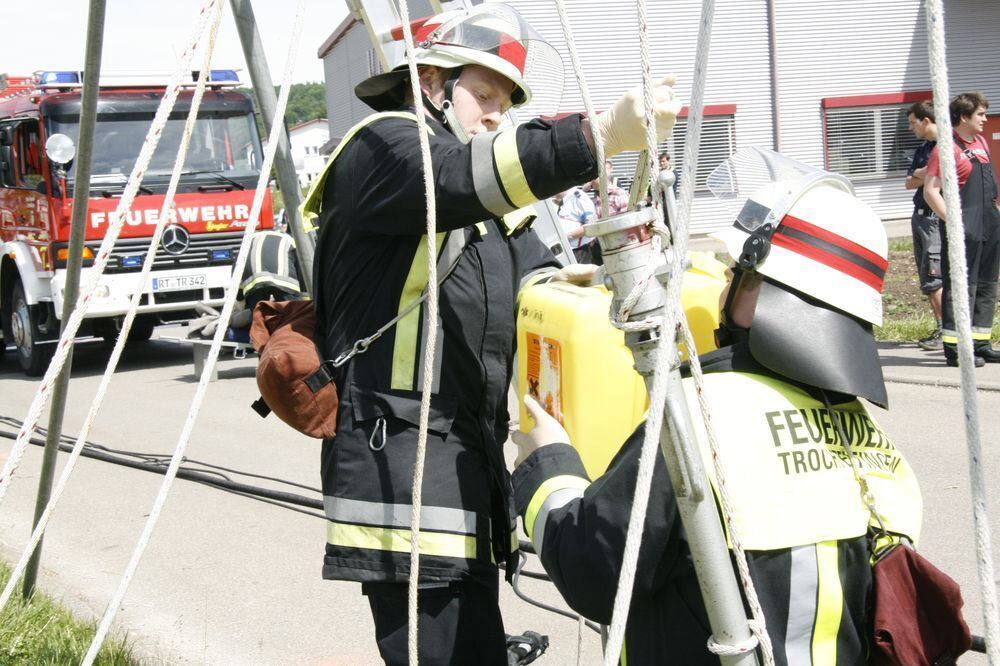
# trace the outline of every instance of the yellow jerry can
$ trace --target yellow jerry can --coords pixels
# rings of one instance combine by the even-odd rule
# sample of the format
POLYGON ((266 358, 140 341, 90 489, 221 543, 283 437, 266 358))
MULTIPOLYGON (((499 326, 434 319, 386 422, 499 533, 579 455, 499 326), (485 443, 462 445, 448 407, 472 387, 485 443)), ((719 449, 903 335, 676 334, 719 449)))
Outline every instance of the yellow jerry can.
MULTIPOLYGON (((602 474, 625 440, 640 422, 647 408, 648 400, 643 380, 634 369, 632 354, 625 344, 623 332, 613 327, 609 319, 611 295, 603 286, 581 287, 565 283, 552 283, 533 286, 521 293, 517 321, 518 367, 518 391, 521 430, 527 432, 534 425, 523 405, 523 396, 528 391, 564 425, 592 480, 602 474)), ((715 349, 714 332, 719 324, 719 297, 726 283, 725 266, 710 253, 690 252, 691 266, 685 273, 681 299, 700 354, 715 349)))

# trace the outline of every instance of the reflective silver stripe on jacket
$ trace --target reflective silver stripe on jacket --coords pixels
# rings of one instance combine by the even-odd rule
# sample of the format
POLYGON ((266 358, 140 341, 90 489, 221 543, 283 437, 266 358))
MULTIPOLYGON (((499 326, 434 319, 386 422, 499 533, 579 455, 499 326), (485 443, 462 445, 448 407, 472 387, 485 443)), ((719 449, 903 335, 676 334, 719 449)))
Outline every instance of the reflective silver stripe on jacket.
MULTIPOLYGON (((324 506, 326 515, 329 520, 341 523, 352 523, 394 528, 402 528, 409 529, 412 509, 412 504, 391 504, 358 500, 324 495, 324 506)), ((474 512, 453 508, 439 507, 423 505, 421 509, 421 529, 442 531, 465 534, 472 536, 476 535, 477 518, 474 512)))
POLYGON ((494 158, 493 143, 498 133, 481 133, 474 136, 471 141, 471 154, 473 183, 477 196, 484 207, 498 217, 502 216, 519 208, 511 204, 504 195, 502 186, 494 168, 494 158))
POLYGON ((790 592, 785 645, 787 664, 809 666, 812 662, 812 639, 817 607, 818 582, 816 549, 814 544, 791 548, 790 592))

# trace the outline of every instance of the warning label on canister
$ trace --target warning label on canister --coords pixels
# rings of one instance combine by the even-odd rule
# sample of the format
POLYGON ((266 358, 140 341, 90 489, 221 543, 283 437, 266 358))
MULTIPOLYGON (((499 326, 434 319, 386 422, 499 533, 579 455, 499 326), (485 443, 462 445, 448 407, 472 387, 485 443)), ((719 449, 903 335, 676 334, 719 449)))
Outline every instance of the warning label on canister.
POLYGON ((545 409, 549 413, 562 423, 562 413, 561 404, 562 400, 561 351, 560 343, 556 340, 528 332, 527 337, 527 390, 545 409))

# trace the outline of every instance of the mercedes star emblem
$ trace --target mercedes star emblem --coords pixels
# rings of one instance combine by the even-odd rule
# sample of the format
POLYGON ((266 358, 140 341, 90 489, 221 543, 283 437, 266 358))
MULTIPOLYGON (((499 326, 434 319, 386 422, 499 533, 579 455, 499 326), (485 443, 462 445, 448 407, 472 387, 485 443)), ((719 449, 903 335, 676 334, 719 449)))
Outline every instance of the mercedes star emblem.
POLYGON ((174 224, 166 227, 163 232, 161 239, 161 246, 164 251, 171 255, 180 255, 184 253, 189 246, 190 238, 189 234, 185 228, 179 225, 174 224))

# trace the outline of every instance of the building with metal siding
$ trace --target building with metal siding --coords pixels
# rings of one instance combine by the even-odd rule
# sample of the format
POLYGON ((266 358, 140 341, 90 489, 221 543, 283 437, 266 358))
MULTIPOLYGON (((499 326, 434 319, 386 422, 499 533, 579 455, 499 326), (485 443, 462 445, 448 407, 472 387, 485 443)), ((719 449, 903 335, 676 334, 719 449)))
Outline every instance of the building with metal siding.
MULTIPOLYGON (((703 187, 703 177, 732 150, 749 145, 773 147, 808 163, 847 173, 861 195, 885 219, 909 217, 911 193, 903 188, 905 165, 917 142, 906 128, 905 107, 914 99, 929 98, 930 81, 924 13, 915 0, 851 0, 843 2, 817 2, 813 0, 732 0, 718 4, 709 63, 706 102, 710 106, 703 136, 692 230, 704 233, 728 225, 727 215, 703 187)), ((566 0, 585 75, 598 111, 610 105, 625 89, 640 82, 639 53, 634 3, 627 0, 566 0)), ((951 0, 945 9, 951 93, 977 88, 993 99, 1000 115, 1000 71, 989 64, 1000 62, 1000 46, 995 26, 1000 24, 1000 4, 991 0, 951 0)), ((368 110, 353 97, 352 87, 377 67, 364 27, 348 19, 320 49, 327 73, 331 136, 340 136, 368 110)), ((650 37, 654 72, 675 72, 679 96, 689 100, 701 1, 695 0, 649 3, 650 37)), ((560 113, 582 111, 583 105, 551 0, 509 0, 541 34, 563 53, 566 79, 560 113)), ((683 151, 683 118, 668 145, 677 166, 683 151)), ((635 162, 635 154, 615 158, 616 176, 628 179, 635 162)))

